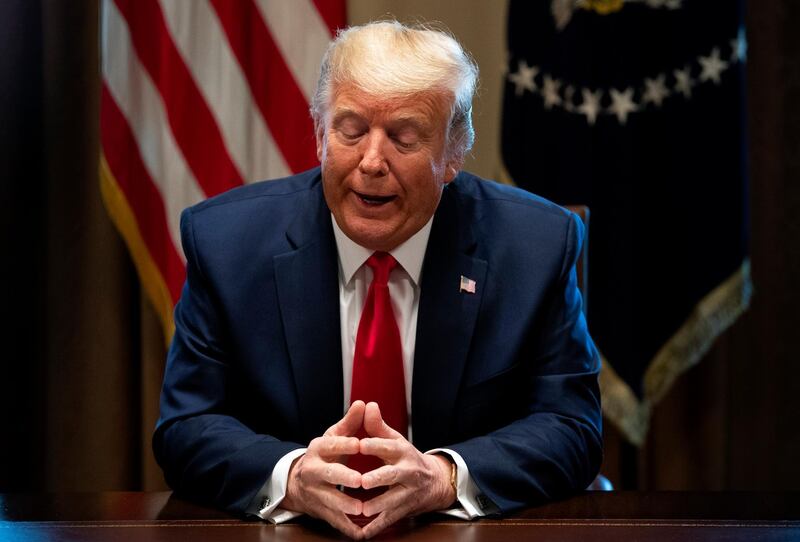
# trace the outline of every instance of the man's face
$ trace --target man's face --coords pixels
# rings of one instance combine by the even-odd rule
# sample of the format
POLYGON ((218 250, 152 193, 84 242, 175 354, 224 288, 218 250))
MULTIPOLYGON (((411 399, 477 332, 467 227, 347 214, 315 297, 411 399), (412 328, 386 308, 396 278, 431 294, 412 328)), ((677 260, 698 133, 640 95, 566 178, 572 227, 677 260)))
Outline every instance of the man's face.
POLYGON ((326 201, 337 223, 347 236, 357 243, 371 250, 389 251, 405 241, 422 228, 432 216, 440 200, 443 186, 455 177, 459 165, 447 160, 445 148, 451 101, 442 93, 426 92, 404 99, 381 99, 350 87, 342 87, 336 92, 323 125, 317 129, 317 153, 322 165, 323 188, 326 201))

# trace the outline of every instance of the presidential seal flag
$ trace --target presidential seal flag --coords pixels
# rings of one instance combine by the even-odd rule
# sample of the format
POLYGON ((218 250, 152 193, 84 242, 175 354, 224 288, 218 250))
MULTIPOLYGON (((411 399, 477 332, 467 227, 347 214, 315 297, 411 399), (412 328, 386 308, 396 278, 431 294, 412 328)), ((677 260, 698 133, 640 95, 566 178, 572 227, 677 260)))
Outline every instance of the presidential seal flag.
POLYGON ((104 0, 102 4, 101 189, 106 207, 129 248, 145 291, 159 314, 167 342, 173 334, 172 310, 180 295, 185 275, 185 258, 181 251, 179 224, 181 210, 228 189, 247 183, 296 173, 317 164, 315 141, 308 105, 317 83, 320 60, 337 28, 345 27, 345 0, 104 0))
POLYGON ((701 359, 717 337, 748 307, 751 291, 747 251, 746 166, 743 81, 746 46, 741 3, 728 0, 558 0, 534 2, 511 0, 508 17, 508 68, 505 82, 502 145, 504 164, 512 182, 561 204, 587 204, 592 215, 589 263, 589 325, 605 363, 601 379, 604 413, 633 444, 643 444, 651 408, 667 392, 674 379, 701 359))

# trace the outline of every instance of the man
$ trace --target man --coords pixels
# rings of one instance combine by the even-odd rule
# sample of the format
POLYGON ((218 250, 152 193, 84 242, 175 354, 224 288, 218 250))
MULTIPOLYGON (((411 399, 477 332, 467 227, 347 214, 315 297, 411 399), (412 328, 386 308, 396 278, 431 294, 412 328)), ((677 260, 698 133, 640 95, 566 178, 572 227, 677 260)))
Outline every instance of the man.
POLYGON ((454 39, 439 31, 381 21, 341 32, 326 54, 312 108, 321 167, 290 178, 239 188, 184 211, 181 225, 188 280, 175 313, 176 333, 169 354, 154 450, 170 485, 185 496, 278 522, 302 513, 321 518, 354 539, 371 537, 402 517, 440 510, 465 518, 511 510, 586 486, 598 471, 601 453, 597 354, 586 329, 574 270, 583 230, 577 217, 531 194, 458 172, 473 140, 471 105, 478 69, 454 39), (376 490, 386 492, 365 497, 347 489, 376 490))

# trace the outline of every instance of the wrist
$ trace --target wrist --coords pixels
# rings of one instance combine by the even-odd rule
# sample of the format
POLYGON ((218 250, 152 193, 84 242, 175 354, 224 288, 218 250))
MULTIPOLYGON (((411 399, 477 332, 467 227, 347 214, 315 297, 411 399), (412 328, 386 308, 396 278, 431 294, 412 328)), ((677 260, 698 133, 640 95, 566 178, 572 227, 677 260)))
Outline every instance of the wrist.
POLYGON ((435 458, 440 474, 439 478, 442 495, 437 509, 444 509, 451 508, 457 501, 457 467, 448 454, 435 454, 431 457, 435 458))
POLYGON ((295 458, 290 467, 287 479, 287 484, 284 498, 281 502, 280 507, 286 510, 303 513, 302 504, 298 494, 298 487, 300 483, 300 475, 305 454, 295 458))

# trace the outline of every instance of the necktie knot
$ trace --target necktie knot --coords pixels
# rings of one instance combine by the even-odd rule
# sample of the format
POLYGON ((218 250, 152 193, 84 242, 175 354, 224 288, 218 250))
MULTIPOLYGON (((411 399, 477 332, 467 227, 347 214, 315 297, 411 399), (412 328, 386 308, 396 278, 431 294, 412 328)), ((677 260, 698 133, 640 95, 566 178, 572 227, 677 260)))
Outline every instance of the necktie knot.
POLYGON ((375 252, 367 259, 366 264, 373 270, 373 283, 378 286, 386 286, 388 283, 389 276, 392 270, 396 267, 398 263, 391 254, 384 252, 375 252))

